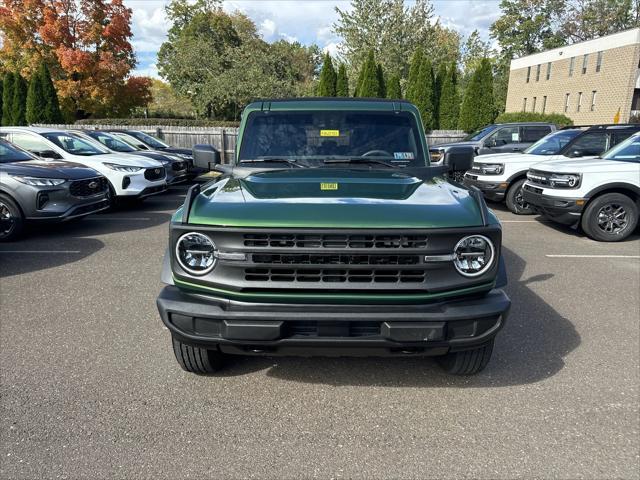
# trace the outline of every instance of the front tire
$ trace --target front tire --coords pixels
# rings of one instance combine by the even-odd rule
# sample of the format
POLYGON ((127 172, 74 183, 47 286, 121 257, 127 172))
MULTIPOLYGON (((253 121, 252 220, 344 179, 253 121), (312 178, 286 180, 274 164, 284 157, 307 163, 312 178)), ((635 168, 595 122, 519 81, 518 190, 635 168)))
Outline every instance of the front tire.
POLYGON ((509 188, 505 197, 505 201, 508 208, 512 213, 519 215, 530 215, 535 213, 529 204, 524 201, 522 194, 522 190, 526 179, 521 179, 514 182, 509 188))
POLYGON ((18 204, 9 196, 5 194, 0 194, 0 242, 16 240, 22 234, 24 227, 24 216, 18 204))
POLYGON ((183 343, 175 338, 172 337, 173 349, 176 359, 183 370, 191 373, 202 374, 210 374, 215 372, 222 368, 224 356, 221 352, 214 350, 210 350, 183 343))
POLYGON ((591 238, 598 241, 613 242, 624 240, 634 231, 638 223, 638 207, 633 200, 624 194, 616 193, 608 193, 595 198, 589 203, 582 216, 581 225, 584 232, 591 238))
POLYGON ((492 354, 494 343, 493 339, 481 347, 474 349, 461 351, 459 352, 449 353, 438 359, 441 366, 447 373, 454 375, 475 375, 484 369, 488 364, 492 354))

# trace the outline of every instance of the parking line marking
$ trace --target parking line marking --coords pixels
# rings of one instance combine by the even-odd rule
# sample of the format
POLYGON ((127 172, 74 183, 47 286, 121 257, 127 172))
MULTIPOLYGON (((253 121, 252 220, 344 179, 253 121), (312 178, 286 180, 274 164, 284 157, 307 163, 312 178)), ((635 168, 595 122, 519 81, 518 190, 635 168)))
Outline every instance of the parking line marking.
POLYGON ((545 255, 546 257, 551 258, 619 258, 636 259, 640 259, 640 255, 595 255, 591 254, 579 255, 568 254, 564 255, 565 254, 558 254, 554 255, 545 255))
POLYGON ((102 216, 98 216, 96 217, 88 217, 85 219, 90 220, 117 220, 138 221, 148 221, 151 219, 148 217, 112 217, 102 216))
POLYGON ((34 253, 55 254, 57 253, 62 254, 78 254, 82 252, 78 250, 0 250, 0 254, 5 253, 13 253, 30 254, 34 253))

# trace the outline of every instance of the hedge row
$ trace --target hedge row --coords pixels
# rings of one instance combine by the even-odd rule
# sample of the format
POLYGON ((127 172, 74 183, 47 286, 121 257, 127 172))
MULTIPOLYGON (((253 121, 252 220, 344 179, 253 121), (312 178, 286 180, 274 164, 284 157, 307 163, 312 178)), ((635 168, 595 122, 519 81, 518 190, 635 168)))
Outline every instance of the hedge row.
POLYGON ((555 113, 546 114, 533 112, 513 112, 509 113, 503 113, 495 119, 495 123, 527 122, 543 122, 552 123, 561 126, 574 125, 573 120, 561 114, 555 113))
POLYGON ((86 119, 76 121, 76 125, 101 125, 134 126, 170 126, 193 127, 238 127, 240 122, 232 121, 226 121, 203 119, 179 119, 157 118, 107 118, 105 119, 86 119))

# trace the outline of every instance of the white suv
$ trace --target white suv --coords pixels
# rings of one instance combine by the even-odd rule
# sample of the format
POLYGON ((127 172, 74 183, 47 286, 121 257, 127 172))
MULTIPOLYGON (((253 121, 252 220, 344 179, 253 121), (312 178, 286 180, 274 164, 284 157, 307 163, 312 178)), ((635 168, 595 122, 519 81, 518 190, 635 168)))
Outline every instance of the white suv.
POLYGON ((81 164, 94 169, 106 177, 109 182, 112 199, 123 198, 142 198, 167 190, 165 167, 159 161, 138 156, 119 153, 112 153, 93 142, 87 141, 72 135, 65 131, 39 127, 1 127, 0 135, 15 144, 43 158, 61 159, 81 164))
POLYGON ((549 161, 533 165, 528 174, 528 179, 523 188, 523 197, 536 211, 556 221, 575 227, 579 225, 588 236, 599 241, 620 241, 629 236, 637 226, 640 207, 640 133, 636 133, 600 157, 585 159, 569 159, 549 161))

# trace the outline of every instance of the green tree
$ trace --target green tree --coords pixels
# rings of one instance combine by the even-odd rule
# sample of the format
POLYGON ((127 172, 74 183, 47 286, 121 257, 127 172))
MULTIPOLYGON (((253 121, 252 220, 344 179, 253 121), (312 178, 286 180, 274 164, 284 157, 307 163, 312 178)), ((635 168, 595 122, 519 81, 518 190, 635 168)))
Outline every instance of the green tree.
POLYGON ((392 99, 402 99, 402 95, 400 82, 400 78, 398 74, 393 74, 389 79, 387 86, 387 98, 392 99))
POLYGON ((440 101, 442 90, 443 83, 447 75, 447 70, 446 65, 443 61, 439 66, 437 73, 435 76, 434 91, 434 129, 440 128, 439 122, 440 114, 439 116, 440 101))
POLYGON ((424 55, 421 47, 418 47, 413 53, 410 66, 406 88, 406 97, 409 101, 413 102, 417 95, 418 78, 424 55))
POLYGON ((46 101, 43 86, 42 69, 38 68, 32 75, 28 86, 26 102, 26 122, 30 124, 44 123, 46 122, 45 117, 46 101))
POLYGON ((14 76, 14 86, 12 106, 12 113, 11 117, 13 125, 19 126, 27 124, 26 119, 26 106, 27 84, 24 78, 17 72, 14 76))
POLYGON ((640 1, 636 0, 567 0, 567 3, 560 32, 567 42, 573 43, 592 39, 636 27, 640 25, 640 1))
POLYGON ((373 51, 370 51, 367 59, 363 67, 362 78, 361 82, 358 86, 358 96, 372 98, 378 97, 380 93, 380 85, 377 70, 377 64, 376 64, 373 51))
POLYGON ((493 92, 493 78, 491 65, 488 59, 484 59, 473 75, 465 92, 460 112, 459 123, 459 128, 465 131, 470 132, 493 122, 496 116, 493 92))
POLYGON ((336 97, 336 91, 337 75, 334 68, 330 54, 327 52, 324 57, 322 69, 320 75, 317 93, 322 97, 336 97))
POLYGON ((3 95, 3 82, 0 82, 0 125, 2 125, 2 117, 3 95))
POLYGON ((386 98, 387 92, 387 88, 383 68, 381 64, 377 64, 376 69, 376 75, 378 83, 378 93, 377 97, 382 98, 386 98))
MULTIPOLYGON (((43 117, 43 122, 48 123, 63 123, 63 116, 60 107, 57 92, 52 80, 52 79, 48 66, 43 62, 41 65, 38 73, 42 87, 42 90, 45 101, 43 117)), ((136 95, 136 98, 140 98, 142 95, 136 95)))
POLYGON ((336 97, 349 97, 349 88, 347 72, 345 64, 341 63, 338 69, 336 85, 336 97))
POLYGON ((12 72, 7 72, 4 77, 3 82, 3 91, 2 114, 2 126, 10 126, 13 124, 12 120, 13 112, 14 82, 14 76, 12 72))
POLYGON ((450 66, 446 71, 446 74, 442 82, 441 92, 439 102, 439 128, 446 130, 455 130, 458 126, 458 120, 460 103, 457 86, 457 67, 455 62, 452 62, 450 66))
POLYGON ((419 70, 415 92, 415 97, 412 101, 419 109, 425 130, 429 131, 434 129, 436 124, 435 111, 435 82, 432 65, 430 59, 424 59, 419 70))

